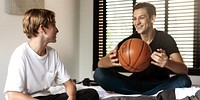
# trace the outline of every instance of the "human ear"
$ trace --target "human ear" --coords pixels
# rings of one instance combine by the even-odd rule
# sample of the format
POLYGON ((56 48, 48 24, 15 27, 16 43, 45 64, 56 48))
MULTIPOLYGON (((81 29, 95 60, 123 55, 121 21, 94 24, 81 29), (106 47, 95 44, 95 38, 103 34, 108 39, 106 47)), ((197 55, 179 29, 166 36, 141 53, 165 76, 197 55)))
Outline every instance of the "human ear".
POLYGON ((152 15, 151 22, 154 23, 156 18, 156 15, 152 15))
POLYGON ((39 25, 38 29, 38 33, 43 33, 44 31, 43 25, 39 25))

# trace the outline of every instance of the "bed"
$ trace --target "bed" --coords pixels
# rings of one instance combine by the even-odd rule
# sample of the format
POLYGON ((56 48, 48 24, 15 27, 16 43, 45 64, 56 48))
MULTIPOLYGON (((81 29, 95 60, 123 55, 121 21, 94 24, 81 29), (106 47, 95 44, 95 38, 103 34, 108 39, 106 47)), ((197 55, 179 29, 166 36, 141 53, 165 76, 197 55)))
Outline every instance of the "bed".
MULTIPOLYGON (((87 88, 91 88, 95 89, 99 93, 100 99, 101 100, 200 100, 200 85, 194 85, 194 84, 189 88, 178 88, 170 90, 160 91, 159 92, 155 94, 150 96, 140 95, 126 95, 115 93, 109 93, 99 86, 86 86, 79 84, 77 84, 77 88, 80 89, 87 88)), ((200 76, 200 70, 198 69, 193 68, 189 68, 189 75, 196 76, 200 76)), ((124 70, 119 70, 122 72, 124 72, 124 70)), ((172 76, 174 73, 170 72, 172 76)), ((199 79, 198 77, 197 81, 199 79)))
MULTIPOLYGON (((191 86, 193 87, 187 88, 178 88, 171 90, 160 91, 157 93, 153 95, 148 96, 144 95, 126 95, 110 92, 105 91, 101 86, 86 86, 82 84, 76 84, 77 90, 89 88, 93 88, 94 89, 98 92, 100 99, 101 100, 200 100, 200 86, 196 85, 191 86)), ((57 93, 61 93, 65 92, 65 90, 64 86, 58 86, 56 87, 52 87, 49 89, 52 94, 57 93)))
POLYGON ((100 98, 100 100, 200 100, 200 86, 194 85, 192 87, 188 88, 178 88, 171 90, 159 91, 159 92, 155 94, 150 96, 140 95, 126 95, 115 93, 111 93, 106 91, 102 88, 99 86, 85 86, 81 84, 78 84, 76 85, 78 90, 81 89, 87 88, 91 88, 95 89, 98 93, 100 98))
MULTIPOLYGON (((178 88, 170 90, 160 91, 157 93, 153 95, 148 96, 142 95, 126 95, 110 92, 105 91, 101 86, 95 86, 90 84, 89 86, 88 84, 86 85, 83 81, 81 82, 76 84, 76 86, 78 90, 87 88, 91 88, 95 89, 98 93, 100 98, 100 100, 200 100, 200 85, 195 85, 195 83, 190 87, 188 88, 178 88)), ((52 94, 60 92, 65 92, 65 88, 61 86, 62 87, 54 87, 50 88, 50 90, 52 93, 52 94)), ((190 75, 195 76, 197 76, 197 79, 195 80, 199 80, 200 72, 199 74, 199 70, 194 70, 189 69, 189 71, 190 75)), ((88 81, 91 82, 91 79, 90 81, 88 77, 88 81)), ((196 83, 197 84, 199 84, 199 81, 196 83)))

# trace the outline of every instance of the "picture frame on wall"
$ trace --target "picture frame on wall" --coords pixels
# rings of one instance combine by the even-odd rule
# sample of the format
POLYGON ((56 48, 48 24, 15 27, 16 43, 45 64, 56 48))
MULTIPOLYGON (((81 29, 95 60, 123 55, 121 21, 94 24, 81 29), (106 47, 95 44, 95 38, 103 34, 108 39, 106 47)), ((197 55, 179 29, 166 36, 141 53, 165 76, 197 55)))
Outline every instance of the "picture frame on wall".
POLYGON ((44 8, 44 0, 5 0, 6 2, 6 11, 8 14, 17 15, 24 15, 24 13, 28 10, 32 8, 44 8))

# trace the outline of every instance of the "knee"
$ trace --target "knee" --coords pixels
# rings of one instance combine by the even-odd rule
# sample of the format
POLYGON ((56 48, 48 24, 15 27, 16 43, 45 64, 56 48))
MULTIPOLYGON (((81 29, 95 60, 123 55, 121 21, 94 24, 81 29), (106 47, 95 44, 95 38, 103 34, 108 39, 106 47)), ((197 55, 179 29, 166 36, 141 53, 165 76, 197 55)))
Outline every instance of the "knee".
POLYGON ((99 70, 99 68, 96 68, 93 75, 94 80, 96 80, 98 77, 100 73, 99 70))
POLYGON ((99 96, 98 92, 94 89, 87 89, 87 92, 90 97, 91 95, 91 100, 99 100, 99 96))
POLYGON ((101 69, 100 68, 96 68, 94 72, 94 76, 93 74, 94 77, 98 76, 99 73, 100 75, 100 71, 101 69))
POLYGON ((181 85, 182 83, 183 87, 190 87, 192 84, 190 77, 187 75, 178 75, 178 79, 181 85))
POLYGON ((113 80, 112 79, 113 74, 111 70, 107 68, 97 68, 94 73, 93 76, 94 80, 99 84, 101 85, 102 84, 106 84, 109 80, 113 80))
POLYGON ((94 89, 93 89, 87 88, 89 89, 83 89, 78 91, 77 94, 77 100, 99 100, 99 96, 98 92, 94 89))
POLYGON ((95 81, 100 80, 104 78, 105 72, 103 68, 97 68, 94 73, 93 76, 93 77, 95 81))

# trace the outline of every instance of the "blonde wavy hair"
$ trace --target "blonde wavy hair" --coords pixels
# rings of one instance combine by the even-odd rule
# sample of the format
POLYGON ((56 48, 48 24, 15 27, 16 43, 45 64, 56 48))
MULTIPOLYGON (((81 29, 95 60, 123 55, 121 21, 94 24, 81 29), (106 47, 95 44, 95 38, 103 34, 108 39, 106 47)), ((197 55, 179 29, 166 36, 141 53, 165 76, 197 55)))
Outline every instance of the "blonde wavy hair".
POLYGON ((33 37, 37 37, 38 33, 38 29, 40 25, 44 26, 44 27, 48 28, 48 24, 50 23, 54 23, 55 21, 55 13, 52 11, 45 9, 32 9, 28 10, 25 14, 22 22, 23 26, 23 31, 29 39, 33 37))

